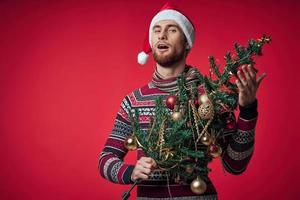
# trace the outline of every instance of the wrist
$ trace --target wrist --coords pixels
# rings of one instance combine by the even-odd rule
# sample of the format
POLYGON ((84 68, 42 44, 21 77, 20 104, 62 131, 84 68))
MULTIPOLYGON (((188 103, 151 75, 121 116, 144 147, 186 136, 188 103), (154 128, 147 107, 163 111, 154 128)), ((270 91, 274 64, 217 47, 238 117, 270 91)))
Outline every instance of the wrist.
POLYGON ((258 113, 257 111, 258 103, 256 98, 253 102, 245 106, 243 106, 239 105, 240 113, 240 117, 247 120, 252 119, 256 117, 257 117, 258 113))

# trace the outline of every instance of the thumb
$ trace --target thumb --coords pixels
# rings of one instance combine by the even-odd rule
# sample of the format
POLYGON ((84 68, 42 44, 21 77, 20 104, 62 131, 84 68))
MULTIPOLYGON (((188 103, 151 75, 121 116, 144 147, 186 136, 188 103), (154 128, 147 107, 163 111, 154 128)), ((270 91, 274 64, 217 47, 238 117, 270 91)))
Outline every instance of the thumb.
POLYGON ((262 80, 266 77, 266 73, 263 73, 262 75, 258 77, 256 81, 258 86, 259 86, 262 80))
POLYGON ((155 160, 154 159, 150 160, 153 162, 151 163, 153 168, 157 168, 157 164, 155 160))

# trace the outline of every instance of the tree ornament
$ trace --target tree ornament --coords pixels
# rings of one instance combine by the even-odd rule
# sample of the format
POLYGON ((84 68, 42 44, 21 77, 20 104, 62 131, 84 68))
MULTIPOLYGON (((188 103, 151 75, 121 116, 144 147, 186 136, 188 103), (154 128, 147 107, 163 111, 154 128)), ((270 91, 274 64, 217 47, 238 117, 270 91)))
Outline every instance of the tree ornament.
POLYGON ((185 171, 189 174, 192 174, 194 172, 194 168, 191 166, 189 165, 187 166, 185 171))
POLYGON ((197 99, 194 100, 194 105, 197 106, 201 105, 199 104, 199 100, 197 99))
POLYGON ((133 151, 137 149, 138 145, 137 140, 135 136, 131 136, 127 137, 124 143, 125 148, 131 151, 133 151))
POLYGON ((173 112, 172 117, 173 120, 175 121, 179 121, 182 117, 182 113, 179 111, 175 111, 177 112, 173 112))
POLYGON ((202 84, 198 86, 197 90, 199 94, 204 94, 205 92, 205 86, 202 84))
POLYGON ((207 146, 211 144, 212 142, 212 140, 211 136, 207 135, 209 134, 204 134, 201 138, 201 142, 205 145, 207 146))
POLYGON ((194 180, 193 181, 190 186, 192 191, 196 194, 202 194, 206 191, 207 187, 206 183, 200 178, 198 177, 194 180))
POLYGON ((206 94, 202 94, 202 96, 201 94, 198 100, 199 102, 203 104, 204 103, 208 102, 209 100, 208 96, 206 94))
POLYGON ((178 173, 174 180, 176 182, 174 183, 180 184, 182 181, 179 174, 178 173))
POLYGON ((214 114, 214 110, 213 105, 209 100, 208 102, 201 104, 198 109, 198 112, 201 119, 209 119, 213 118, 214 114))
POLYGON ((175 95, 171 95, 167 97, 166 101, 166 105, 169 109, 173 110, 174 109, 177 102, 177 97, 175 95))
POLYGON ((214 158, 220 157, 222 153, 222 149, 219 145, 215 144, 211 144, 209 147, 209 154, 214 158))
POLYGON ((167 161, 167 160, 172 158, 174 156, 173 151, 175 151, 169 148, 165 148, 161 150, 162 153, 161 153, 163 157, 162 161, 167 161))
POLYGON ((159 135, 158 138, 158 144, 160 151, 159 149, 159 154, 161 158, 162 154, 163 147, 165 143, 164 135, 165 133, 164 129, 165 127, 165 119, 164 119, 160 127, 160 129, 158 135, 159 135))
POLYGON ((226 123, 226 128, 228 129, 232 129, 236 126, 235 125, 234 121, 230 120, 227 120, 226 123))

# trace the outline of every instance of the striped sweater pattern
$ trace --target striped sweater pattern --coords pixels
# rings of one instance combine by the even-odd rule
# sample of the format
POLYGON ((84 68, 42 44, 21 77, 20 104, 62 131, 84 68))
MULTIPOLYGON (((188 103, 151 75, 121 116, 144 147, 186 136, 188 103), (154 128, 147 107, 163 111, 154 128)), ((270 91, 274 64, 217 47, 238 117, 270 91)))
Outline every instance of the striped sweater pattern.
MULTIPOLYGON (((126 164, 123 160, 128 151, 124 146, 125 139, 133 133, 132 127, 129 117, 129 113, 134 109, 138 109, 141 128, 145 130, 149 128, 150 117, 154 117, 155 107, 155 101, 160 95, 165 100, 172 91, 176 90, 176 78, 164 79, 155 70, 152 80, 146 85, 136 90, 129 94, 122 100, 121 105, 115 119, 114 125, 111 132, 99 157, 98 168, 100 175, 104 178, 114 183, 125 184, 132 184, 131 177, 134 166, 126 164)), ((255 129, 257 118, 257 100, 247 107, 239 107, 240 112, 237 118, 232 113, 231 120, 233 117, 233 125, 224 129, 224 137, 220 144, 223 150, 221 158, 224 169, 231 174, 240 174, 245 171, 250 160, 253 154, 255 129)), ((138 185, 137 194, 139 200, 162 199, 211 200, 209 199, 217 199, 217 193, 212 182, 208 179, 206 192, 201 195, 194 194, 190 189, 190 185, 176 182, 174 180, 175 178, 170 176, 164 172, 157 169, 151 173, 148 180, 143 181, 138 185)), ((197 70, 195 67, 187 66, 185 70, 187 74, 192 74, 193 70, 197 70)), ((142 149, 137 148, 137 159, 145 155, 142 149)), ((193 81, 193 78, 187 81, 193 81)))

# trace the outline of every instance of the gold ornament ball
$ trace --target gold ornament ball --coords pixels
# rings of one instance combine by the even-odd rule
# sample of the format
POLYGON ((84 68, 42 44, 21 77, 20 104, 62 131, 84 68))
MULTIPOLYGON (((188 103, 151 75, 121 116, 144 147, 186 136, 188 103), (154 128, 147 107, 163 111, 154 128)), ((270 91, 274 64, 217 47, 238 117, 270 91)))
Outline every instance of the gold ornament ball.
POLYGON ((196 194, 202 194, 206 191, 207 187, 206 183, 201 179, 200 178, 196 178, 195 181, 194 179, 190 186, 193 193, 194 192, 196 194))
POLYGON ((201 142, 205 145, 207 146, 211 144, 212 142, 212 138, 206 134, 201 137, 201 142))
POLYGON ((211 102, 206 102, 208 103, 201 104, 198 109, 198 112, 201 119, 210 119, 214 116, 214 112, 213 105, 211 102))
POLYGON ((207 95, 206 94, 202 94, 199 98, 199 102, 204 103, 208 102, 209 100, 207 95))
POLYGON ((129 136, 125 141, 124 145, 126 149, 131 150, 129 151, 133 151, 136 150, 138 146, 137 141, 135 137, 136 136, 129 136))
POLYGON ((181 112, 180 112, 176 111, 178 112, 173 112, 172 117, 173 120, 176 121, 180 120, 182 117, 182 116, 181 112))

